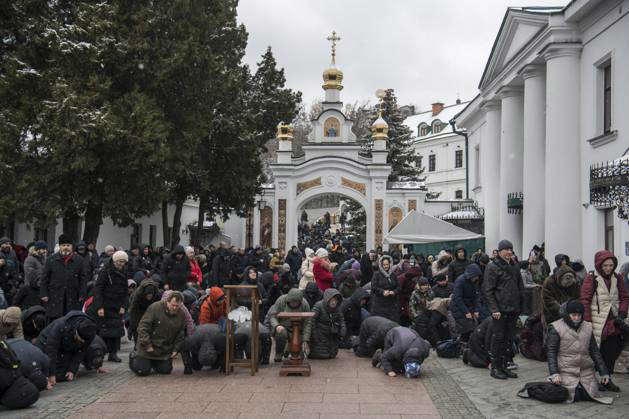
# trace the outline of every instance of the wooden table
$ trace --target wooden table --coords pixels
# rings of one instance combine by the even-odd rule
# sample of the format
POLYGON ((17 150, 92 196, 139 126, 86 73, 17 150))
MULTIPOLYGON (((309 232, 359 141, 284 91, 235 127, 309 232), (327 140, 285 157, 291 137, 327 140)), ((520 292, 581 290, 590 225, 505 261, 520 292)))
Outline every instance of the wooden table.
POLYGON ((289 359, 284 361, 279 373, 280 376, 297 375, 306 376, 310 376, 311 370, 310 364, 301 357, 301 349, 302 345, 301 338, 301 329, 303 321, 313 317, 315 313, 311 312, 281 312, 277 314, 277 318, 290 320, 292 328, 291 339, 289 343, 289 350, 290 354, 289 359))
POLYGON ((260 297, 256 285, 224 285, 226 297, 227 309, 228 314, 234 307, 235 298, 234 293, 240 290, 246 290, 250 295, 252 308, 250 344, 250 351, 251 355, 249 359, 235 360, 234 338, 232 321, 226 318, 226 340, 225 363, 225 374, 228 375, 233 372, 234 367, 240 367, 249 368, 252 376, 258 371, 259 333, 259 307, 260 297))

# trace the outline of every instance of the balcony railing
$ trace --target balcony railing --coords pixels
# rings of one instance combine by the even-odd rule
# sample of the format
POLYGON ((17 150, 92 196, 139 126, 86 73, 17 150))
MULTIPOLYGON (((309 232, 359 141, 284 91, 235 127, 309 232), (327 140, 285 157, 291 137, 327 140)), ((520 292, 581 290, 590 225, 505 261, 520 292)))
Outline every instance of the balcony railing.
POLYGON ((507 199, 507 203, 508 213, 513 214, 521 214, 523 209, 523 204, 524 196, 522 192, 516 192, 514 193, 508 193, 507 199))
POLYGON ((625 156, 616 160, 595 164, 590 167, 590 203, 598 208, 609 208, 616 207, 619 217, 626 220, 629 219, 629 156, 625 156))

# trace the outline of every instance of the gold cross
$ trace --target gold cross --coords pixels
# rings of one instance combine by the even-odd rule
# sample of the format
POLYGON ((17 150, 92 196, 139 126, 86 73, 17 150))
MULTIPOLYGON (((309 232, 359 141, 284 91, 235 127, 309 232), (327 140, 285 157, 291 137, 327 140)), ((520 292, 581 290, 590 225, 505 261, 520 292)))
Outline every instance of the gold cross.
POLYGON ((331 36, 327 37, 327 41, 331 41, 332 45, 331 50, 332 62, 333 66, 335 64, 336 48, 336 42, 341 40, 341 38, 337 36, 336 32, 334 31, 333 31, 331 36))

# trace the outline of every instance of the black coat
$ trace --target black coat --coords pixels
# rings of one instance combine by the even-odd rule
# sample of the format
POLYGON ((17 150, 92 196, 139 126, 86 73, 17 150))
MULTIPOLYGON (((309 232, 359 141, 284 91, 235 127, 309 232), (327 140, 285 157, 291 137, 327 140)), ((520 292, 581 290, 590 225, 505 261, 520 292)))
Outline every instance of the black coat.
POLYGON ((454 284, 454 289, 452 295, 452 299, 449 307, 453 317, 457 320, 465 318, 465 315, 469 313, 479 312, 480 308, 479 307, 478 288, 476 284, 472 282, 472 278, 479 277, 481 276, 481 271, 477 264, 470 264, 464 273, 457 278, 454 284))
POLYGON ((8 345, 16 354, 21 364, 20 368, 23 375, 36 385, 40 391, 45 390, 47 386, 47 377, 49 376, 50 364, 50 359, 41 349, 27 341, 22 339, 14 339, 7 340, 8 345))
POLYGON ((32 285, 26 284, 22 284, 13 300, 13 305, 20 307, 23 311, 31 307, 41 304, 40 295, 40 287, 36 284, 32 285))
POLYGON ((88 314, 95 320, 98 328, 98 335, 105 338, 116 338, 124 336, 123 316, 119 313, 121 308, 127 308, 128 304, 128 290, 126 273, 116 269, 111 261, 99 274, 93 289, 93 301, 88 310, 88 314), (104 317, 98 316, 98 309, 104 308, 104 317))
POLYGON ((362 310, 361 300, 368 299, 368 292, 361 287, 359 287, 350 298, 345 299, 341 305, 341 309, 345 322, 348 336, 358 336, 362 321, 362 317, 361 308, 362 310))
POLYGON ((85 351, 84 357, 81 362, 87 370, 93 370, 97 369, 101 367, 103 363, 105 354, 108 352, 107 345, 101 337, 97 335, 90 344, 85 351))
POLYGON ((315 304, 313 311, 315 314, 312 320, 312 327, 310 343, 310 353, 309 357, 315 359, 328 359, 335 358, 338 352, 339 344, 339 339, 346 335, 346 327, 341 308, 342 297, 338 290, 331 288, 325 291, 323 299, 315 304), (329 302, 334 298, 339 299, 338 304, 334 310, 330 309, 329 302))
POLYGON ((169 285, 172 290, 182 291, 186 289, 186 285, 187 279, 190 273, 190 269, 188 257, 185 254, 183 246, 177 245, 171 254, 167 256, 164 264, 163 271, 165 283, 169 285), (179 254, 183 254, 182 260, 177 260, 176 255, 179 254))
POLYGON ((298 272, 301 267, 302 259, 301 253, 299 251, 295 252, 291 249, 288 253, 286 257, 285 262, 289 264, 291 272, 295 274, 298 272))
POLYGON ((355 354, 360 357, 371 357, 376 350, 384 348, 384 340, 388 332, 393 328, 399 326, 399 324, 383 317, 377 316, 370 316, 363 321, 360 328, 359 337, 359 344, 354 349, 355 354))
POLYGON ((496 259, 488 264, 485 271, 483 285, 483 291, 491 313, 499 312, 512 313, 520 313, 524 294, 523 282, 520 273, 519 265, 512 261, 508 263, 498 256, 496 259))
POLYGON ((455 258, 448 266, 448 281, 454 283, 458 277, 464 273, 466 268, 471 262, 467 258, 467 253, 465 253, 464 259, 459 259, 456 255, 457 252, 462 249, 465 251, 465 248, 457 248, 455 251, 455 258))
POLYGON ((226 249, 222 248, 217 251, 217 253, 212 262, 211 275, 211 285, 221 287, 231 282, 231 273, 232 269, 231 262, 231 253, 226 249))
POLYGON ((428 357, 431 346, 429 342, 421 338, 415 330, 408 328, 399 326, 390 330, 386 335, 384 345, 384 349, 381 359, 382 367, 385 373, 393 371, 400 373, 404 373, 404 363, 411 362, 417 362, 421 364, 428 357))
POLYGON ((58 375, 64 375, 68 371, 76 374, 87 349, 91 343, 86 341, 82 343, 78 343, 75 338, 77 328, 82 321, 93 321, 88 315, 80 311, 71 311, 63 317, 55 320, 46 327, 40 334, 35 344, 50 358, 50 377, 54 374, 58 375))
POLYGON ((394 274, 390 274, 388 278, 381 270, 373 274, 371 292, 372 307, 371 305, 371 315, 385 317, 397 323, 400 317, 399 295, 401 290, 399 282, 394 274), (384 296, 383 293, 385 290, 394 291, 395 295, 384 296))
POLYGON ((56 253, 47 260, 40 288, 40 297, 48 297, 48 301, 45 305, 47 316, 51 318, 58 318, 63 316, 73 310, 81 310, 84 301, 86 297, 86 286, 88 279, 88 273, 83 258, 75 253, 66 265, 63 257, 60 253, 56 253))
POLYGON ((138 287, 133 294, 130 300, 128 312, 129 316, 129 334, 134 338, 136 337, 137 329, 139 323, 142 317, 150 305, 153 303, 161 300, 158 283, 151 279, 145 279, 138 287), (150 294, 154 295, 150 300, 146 300, 146 296, 150 294))

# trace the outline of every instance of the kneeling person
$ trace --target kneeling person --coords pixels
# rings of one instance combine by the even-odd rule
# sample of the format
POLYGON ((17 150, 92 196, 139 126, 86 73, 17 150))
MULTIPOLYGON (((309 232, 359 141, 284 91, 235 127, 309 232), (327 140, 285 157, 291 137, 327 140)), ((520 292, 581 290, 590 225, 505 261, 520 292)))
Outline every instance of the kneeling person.
MULTIPOLYGON (((310 307, 307 301, 303 297, 303 291, 296 288, 291 288, 287 294, 281 296, 271 308, 267 315, 272 335, 275 339, 275 362, 281 362, 286 349, 287 343, 292 335, 292 328, 291 321, 287 319, 278 319, 277 314, 281 312, 311 312, 310 307)), ((311 332, 311 319, 304 319, 301 338, 303 351, 307 355, 309 352, 309 343, 311 332)))
POLYGON ((385 342, 384 351, 380 350, 376 351, 372 359, 372 365, 375 367, 381 367, 387 375, 393 377, 399 374, 403 373, 409 378, 415 378, 419 376, 421 369, 421 365, 428 356, 430 349, 430 343, 420 337, 415 330, 400 326, 392 329, 388 332, 385 338, 385 342))
POLYGON ((50 359, 49 378, 49 387, 54 386, 57 381, 73 381, 77 374, 81 362, 87 349, 96 335, 96 324, 88 315, 80 311, 71 311, 65 316, 55 320, 44 329, 37 339, 36 344, 50 359))
POLYGON ((550 379, 553 383, 562 385, 567 388, 570 396, 567 402, 580 401, 596 401, 606 404, 611 404, 614 398, 600 396, 598 384, 595 374, 595 370, 599 372, 601 384, 605 385, 609 384, 609 373, 600 352, 593 333, 592 323, 583 320, 584 306, 577 300, 571 300, 566 307, 566 315, 561 319, 554 321, 548 329, 548 364, 550 379))
POLYGON ((182 308, 183 304, 183 295, 177 291, 173 291, 165 300, 156 302, 150 305, 140 322, 137 329, 138 339, 135 349, 135 354, 130 360, 130 369, 140 376, 148 376, 153 369, 159 374, 170 374, 172 370, 172 361, 180 351, 184 345, 185 316, 182 308))
POLYGON ((325 290, 323 300, 316 303, 313 310, 314 312, 310 345, 310 353, 309 357, 315 359, 331 359, 337 356, 339 345, 339 340, 345 336, 346 332, 346 327, 342 312, 340 310, 342 299, 341 293, 337 289, 330 288, 325 290))

